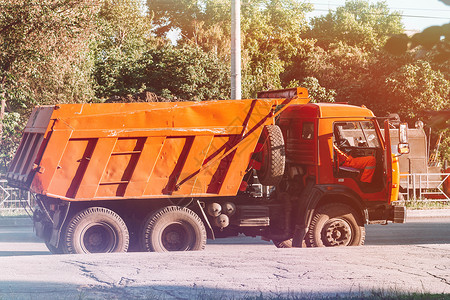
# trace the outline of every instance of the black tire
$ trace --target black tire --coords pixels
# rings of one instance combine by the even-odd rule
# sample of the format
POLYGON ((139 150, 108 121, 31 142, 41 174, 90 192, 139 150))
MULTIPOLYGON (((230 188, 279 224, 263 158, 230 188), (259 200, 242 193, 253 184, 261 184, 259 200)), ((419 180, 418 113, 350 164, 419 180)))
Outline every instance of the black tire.
POLYGON ((161 252, 176 251, 191 251, 202 250, 205 248, 207 236, 203 222, 198 215, 188 208, 175 206, 169 206, 163 208, 148 216, 142 230, 142 238, 143 248, 147 251, 161 252))
POLYGON ((273 244, 278 248, 292 248, 292 239, 287 239, 289 240, 272 240, 273 244))
POLYGON ((45 241, 45 244, 49 251, 53 254, 64 254, 64 249, 63 251, 62 243, 60 243, 58 247, 56 247, 52 245, 47 241, 45 241))
POLYGON ((269 125, 264 127, 260 138, 259 142, 263 144, 262 150, 258 154, 258 159, 261 163, 261 168, 256 173, 261 184, 268 186, 274 186, 279 183, 283 176, 285 168, 285 156, 284 141, 281 129, 276 125, 269 125))
POLYGON ((365 238, 365 230, 363 221, 354 209, 345 204, 339 203, 335 203, 331 204, 327 204, 318 208, 314 215, 305 239, 307 246, 314 247, 352 246, 359 246, 364 244, 365 238))
POLYGON ((129 233, 126 224, 118 214, 109 209, 101 207, 92 207, 81 211, 74 216, 67 225, 63 239, 63 247, 64 253, 76 254, 79 253, 100 253, 123 252, 127 252, 129 244, 129 233))
MULTIPOLYGON (((273 244, 278 248, 293 248, 293 239, 291 238, 292 239, 282 240, 272 240, 273 244)), ((303 239, 302 243, 302 247, 304 248, 307 247, 305 242, 303 239)))

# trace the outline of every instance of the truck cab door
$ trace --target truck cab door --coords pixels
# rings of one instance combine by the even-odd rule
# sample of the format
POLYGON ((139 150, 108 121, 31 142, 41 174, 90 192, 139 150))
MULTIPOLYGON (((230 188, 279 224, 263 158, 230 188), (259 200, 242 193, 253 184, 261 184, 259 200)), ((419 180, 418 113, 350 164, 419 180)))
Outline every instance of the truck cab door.
POLYGON ((386 120, 384 122, 384 136, 385 142, 384 157, 385 155, 384 162, 385 174, 386 186, 387 198, 385 199, 391 199, 392 191, 392 182, 393 176, 392 171, 393 173, 392 148, 391 150, 392 145, 390 137, 389 122, 390 121, 386 120))

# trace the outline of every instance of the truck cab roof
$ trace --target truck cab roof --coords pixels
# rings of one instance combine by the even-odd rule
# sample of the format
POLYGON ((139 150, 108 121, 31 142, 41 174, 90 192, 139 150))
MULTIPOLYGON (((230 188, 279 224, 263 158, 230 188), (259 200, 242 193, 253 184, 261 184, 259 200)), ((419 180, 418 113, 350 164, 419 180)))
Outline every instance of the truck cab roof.
POLYGON ((349 118, 359 118, 374 117, 374 115, 371 110, 370 110, 364 106, 357 106, 339 103, 309 103, 305 104, 296 104, 292 105, 286 109, 286 111, 282 113, 282 118, 349 118))

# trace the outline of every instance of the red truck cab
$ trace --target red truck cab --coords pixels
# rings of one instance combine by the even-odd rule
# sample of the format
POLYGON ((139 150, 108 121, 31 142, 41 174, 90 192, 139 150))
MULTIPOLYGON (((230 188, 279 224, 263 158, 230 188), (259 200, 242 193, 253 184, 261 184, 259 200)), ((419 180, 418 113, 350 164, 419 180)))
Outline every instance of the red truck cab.
MULTIPOLYGON (((356 223, 359 223, 359 228, 348 228, 348 220, 334 219, 338 221, 330 221, 330 225, 336 226, 342 230, 329 231, 342 233, 352 230, 362 230, 361 224, 385 222, 389 220, 397 222, 404 222, 405 216, 404 207, 391 206, 391 202, 397 200, 399 176, 397 158, 391 154, 390 138, 383 137, 376 118, 370 110, 365 107, 326 103, 310 103, 299 105, 291 105, 281 114, 278 124, 282 131, 286 146, 286 186, 298 186, 298 180, 303 186, 297 194, 304 195, 299 198, 305 219, 297 220, 297 228, 301 228, 302 232, 311 245, 322 245, 323 241, 317 242, 313 236, 311 226, 315 227, 314 218, 321 207, 333 207, 325 210, 327 215, 331 209, 352 212, 355 216, 356 223), (353 158, 366 158, 374 160, 375 164, 366 168, 375 170, 368 183, 361 180, 364 169, 358 169, 353 167, 343 166, 339 159, 340 150, 353 158)), ((364 231, 359 236, 359 240, 349 240, 341 242, 355 245, 364 244, 364 231)), ((328 243, 336 243, 338 239, 328 239, 328 243)), ((329 215, 329 221, 334 218, 329 215)), ((289 192, 292 196, 296 194, 289 192)))

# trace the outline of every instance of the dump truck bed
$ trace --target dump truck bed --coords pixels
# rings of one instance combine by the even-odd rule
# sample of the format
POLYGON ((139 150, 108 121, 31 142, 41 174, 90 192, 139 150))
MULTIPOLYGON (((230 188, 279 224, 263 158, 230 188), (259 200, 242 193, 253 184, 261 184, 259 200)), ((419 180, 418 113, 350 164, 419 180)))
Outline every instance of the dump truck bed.
POLYGON ((291 103, 291 99, 252 99, 248 100, 229 100, 198 102, 84 104, 69 104, 35 107, 27 124, 21 143, 7 174, 10 184, 47 196, 73 201, 108 199, 137 198, 233 196, 237 194, 264 125, 273 124, 276 105, 291 103))

